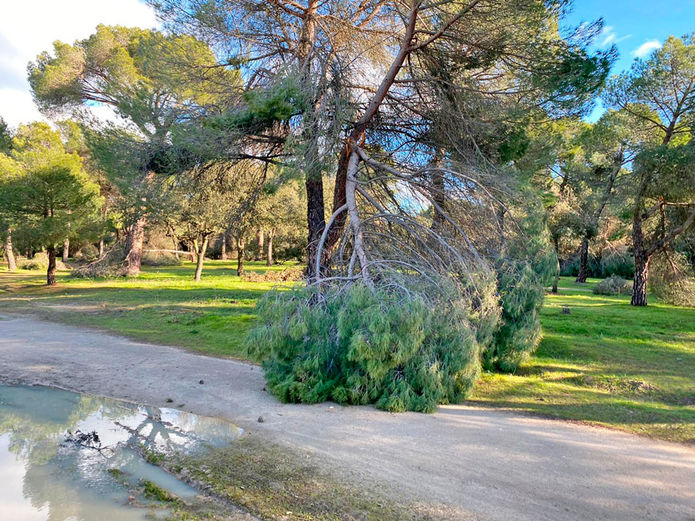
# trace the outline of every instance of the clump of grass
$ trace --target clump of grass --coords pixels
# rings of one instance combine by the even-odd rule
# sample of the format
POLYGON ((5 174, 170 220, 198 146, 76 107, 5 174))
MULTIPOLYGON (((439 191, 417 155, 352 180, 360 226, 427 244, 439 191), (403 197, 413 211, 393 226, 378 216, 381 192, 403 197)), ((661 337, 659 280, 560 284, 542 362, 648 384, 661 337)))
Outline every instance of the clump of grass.
POLYGON ((142 450, 143 456, 146 461, 154 465, 158 465, 162 463, 165 459, 165 455, 155 450, 143 447, 142 450))
POLYGON ((593 286, 593 290, 592 288, 593 293, 601 295, 622 295, 631 293, 632 289, 632 282, 624 279, 617 275, 611 275, 593 286))
POLYGON ((142 480, 143 493, 146 498, 155 500, 160 502, 171 503, 179 503, 180 500, 164 489, 160 487, 154 483, 148 480, 142 480))

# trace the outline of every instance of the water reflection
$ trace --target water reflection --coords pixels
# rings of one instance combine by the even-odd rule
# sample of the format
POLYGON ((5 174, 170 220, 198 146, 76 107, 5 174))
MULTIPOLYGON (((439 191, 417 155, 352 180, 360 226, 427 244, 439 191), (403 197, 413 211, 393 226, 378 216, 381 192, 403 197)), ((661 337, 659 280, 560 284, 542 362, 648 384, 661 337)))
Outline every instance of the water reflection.
POLYGON ((0 511, 2 519, 17 521, 139 521, 147 518, 146 500, 133 495, 141 480, 146 479, 182 498, 194 496, 195 490, 141 458, 141 453, 158 454, 180 451, 196 451, 208 445, 222 446, 240 435, 240 429, 224 420, 199 416, 173 409, 149 407, 43 387, 0 386, 0 511), (65 441, 67 432, 84 432, 97 431, 103 451, 65 441), (116 473, 108 469, 118 469, 123 472, 116 473))

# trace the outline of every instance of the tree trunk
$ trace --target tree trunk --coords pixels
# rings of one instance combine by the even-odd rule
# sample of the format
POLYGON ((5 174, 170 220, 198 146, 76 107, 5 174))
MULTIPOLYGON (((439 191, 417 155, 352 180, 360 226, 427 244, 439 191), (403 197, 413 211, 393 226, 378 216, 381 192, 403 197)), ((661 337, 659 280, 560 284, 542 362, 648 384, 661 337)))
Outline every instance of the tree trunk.
POLYGON ((13 250, 11 230, 8 230, 5 245, 5 254, 7 261, 8 267, 8 271, 12 272, 16 270, 16 261, 13 250))
POLYGON ((56 285, 56 250, 53 245, 47 248, 48 259, 47 278, 47 285, 52 286, 56 285))
POLYGON ((307 260, 307 274, 309 281, 315 280, 317 276, 315 269, 317 247, 325 227, 325 208, 323 188, 323 180, 320 173, 313 176, 308 176, 305 183, 307 195, 307 211, 308 233, 307 260))
POLYGON ((267 248, 266 265, 271 267, 274 263, 274 261, 273 254, 274 256, 273 248, 274 244, 275 229, 271 229, 268 235, 267 248))
POLYGON ((220 259, 224 261, 228 260, 227 249, 227 240, 226 233, 222 233, 221 236, 221 254, 220 259))
POLYGON ((104 240, 103 238, 99 240, 98 247, 98 258, 100 259, 104 257, 104 240))
POLYGON ((256 233, 256 239, 258 250, 255 260, 259 261, 263 259, 264 247, 264 232, 262 228, 259 228, 256 233))
MULTIPOLYGON (((415 1, 411 6, 407 20, 404 20, 406 30, 402 38, 399 51, 394 57, 390 66, 361 116, 354 124, 350 133, 345 139, 338 161, 336 172, 333 201, 333 212, 347 204, 347 193, 346 188, 348 172, 355 149, 363 144, 367 130, 375 117, 408 56, 414 51, 413 41, 420 4, 415 1)), ((347 220, 347 212, 342 212, 335 220, 328 234, 324 245, 325 259, 321 259, 322 266, 328 267, 330 256, 343 234, 347 220)))
POLYGON ((244 262, 245 246, 245 242, 243 238, 237 238, 237 274, 240 278, 244 272, 244 262))
POLYGON ((203 267, 204 259, 207 250, 208 244, 208 237, 206 236, 203 241, 199 249, 196 242, 196 267, 194 279, 197 283, 201 280, 201 276, 203 267))
POLYGON ((553 244, 556 255, 557 261, 557 269, 556 274, 553 281, 553 285, 551 291, 552 294, 558 294, 558 288, 561 268, 560 264, 559 249, 559 242, 558 237, 553 237, 553 244))
POLYGON ((588 258, 589 240, 588 236, 584 235, 582 239, 580 251, 580 259, 579 272, 575 282, 582 283, 586 283, 587 277, 588 276, 587 272, 588 258))
POLYGON ((633 282, 633 289, 631 301, 631 305, 636 306, 647 306, 647 295, 648 273, 650 259, 642 252, 639 253, 635 252, 635 270, 633 282))
POLYGON ((125 260, 126 271, 125 275, 130 277, 139 275, 141 268, 143 250, 144 236, 146 221, 144 216, 137 219, 129 229, 126 237, 127 247, 127 254, 125 260))
POLYGON ((635 269, 633 281, 633 289, 631 301, 631 305, 636 306, 647 306, 647 294, 648 272, 649 262, 650 258, 644 244, 644 239, 642 231, 642 220, 640 212, 637 211, 633 219, 633 228, 632 232, 633 238, 633 245, 635 265, 635 269))
POLYGON ((69 238, 66 238, 63 244, 62 256, 62 260, 64 263, 68 261, 69 257, 69 254, 70 242, 69 238))

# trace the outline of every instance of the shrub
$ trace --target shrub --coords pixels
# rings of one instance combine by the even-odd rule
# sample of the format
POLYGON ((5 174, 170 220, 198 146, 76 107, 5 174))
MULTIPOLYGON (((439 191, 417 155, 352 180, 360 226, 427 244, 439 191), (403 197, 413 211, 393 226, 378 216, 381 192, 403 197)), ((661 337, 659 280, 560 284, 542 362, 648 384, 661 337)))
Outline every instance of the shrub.
POLYGON ((683 306, 695 307, 695 272, 685 254, 673 252, 666 254, 655 255, 650 262, 650 288, 657 297, 665 302, 676 305, 683 306))
POLYGON ((622 245, 609 249, 607 248, 603 250, 600 261, 600 277, 608 277, 612 275, 617 275, 623 278, 628 279, 632 278, 634 274, 634 256, 626 246, 622 245))
POLYGON ((628 294, 632 292, 632 282, 624 279, 621 277, 616 275, 612 275, 597 283, 593 288, 593 293, 603 295, 615 295, 628 294))
MULTIPOLYGON (((571 256, 561 263, 561 267, 560 274, 563 276, 568 276, 575 277, 578 275, 580 262, 579 254, 576 253, 571 256)), ((587 263, 587 271, 588 277, 594 278, 596 277, 600 277, 601 269, 599 260, 593 253, 589 252, 587 263)))
POLYGON ((182 264, 181 259, 176 257, 176 254, 166 252, 152 251, 148 251, 143 253, 141 264, 145 266, 177 266, 182 264))
POLYGON ((479 375, 481 347, 477 337, 478 330, 488 327, 493 315, 477 317, 470 302, 465 299, 432 304, 417 296, 410 298, 382 289, 371 289, 360 282, 320 296, 306 288, 269 293, 258 302, 257 310, 263 324, 250 332, 246 344, 252 354, 263 359, 269 389, 283 401, 313 403, 329 400, 347 404, 372 404, 390 411, 414 411, 431 412, 441 403, 459 402, 469 391, 479 375))
MULTIPOLYGON (((48 254, 45 252, 37 252, 31 259, 21 258, 17 260, 18 267, 25 270, 38 271, 46 271, 48 267, 48 254)), ((66 270, 69 268, 60 260, 56 258, 56 268, 59 270, 66 270)))
POLYGON ((123 260, 125 257, 125 240, 121 239, 113 244, 103 257, 85 265, 79 266, 72 270, 71 277, 78 278, 94 278, 113 277, 124 276, 124 271, 123 260))
POLYGON ((530 263, 522 261, 504 261, 497 269, 498 292, 502 309, 501 320, 490 345, 483 355, 483 364, 486 369, 507 372, 515 372, 518 368, 536 349, 541 339, 541 329, 539 313, 544 297, 543 277, 535 271, 530 263))
POLYGON ((99 251, 92 243, 87 243, 81 247, 75 255, 75 259, 90 262, 97 259, 99 255, 99 251))
POLYGON ((302 279, 304 274, 304 268, 301 266, 292 266, 281 271, 271 270, 266 270, 265 272, 261 273, 254 271, 245 271, 242 276, 243 279, 252 282, 273 282, 298 281, 302 279))

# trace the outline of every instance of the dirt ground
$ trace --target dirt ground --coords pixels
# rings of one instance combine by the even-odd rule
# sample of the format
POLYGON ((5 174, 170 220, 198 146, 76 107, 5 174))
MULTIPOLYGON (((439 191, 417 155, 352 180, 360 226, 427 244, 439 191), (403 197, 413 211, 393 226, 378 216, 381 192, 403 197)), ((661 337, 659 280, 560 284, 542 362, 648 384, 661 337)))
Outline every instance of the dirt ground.
POLYGON ((546 521, 624 520, 695 521, 695 447, 658 442, 617 432, 489 409, 460 406, 442 406, 436 414, 390 414, 367 407, 344 407, 328 404, 310 406, 281 404, 266 392, 261 368, 250 364, 198 355, 176 348, 144 344, 90 330, 41 321, 29 317, 5 316, 0 321, 0 382, 48 385, 162 406, 183 404, 182 409, 200 414, 224 417, 260 436, 312 452, 324 462, 368 483, 381 482, 405 499, 429 505, 433 511, 445 512, 448 518, 485 520, 546 521))

